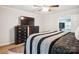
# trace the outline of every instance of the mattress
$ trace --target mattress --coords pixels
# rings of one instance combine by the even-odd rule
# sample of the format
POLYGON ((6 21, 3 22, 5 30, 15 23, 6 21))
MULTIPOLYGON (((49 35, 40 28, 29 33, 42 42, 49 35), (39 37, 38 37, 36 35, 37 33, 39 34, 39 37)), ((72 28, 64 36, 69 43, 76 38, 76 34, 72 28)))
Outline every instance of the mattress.
POLYGON ((79 53, 78 50, 79 45, 78 47, 79 43, 78 39, 77 41, 74 34, 74 33, 69 32, 57 31, 52 31, 54 32, 44 33, 39 33, 30 35, 27 40, 26 45, 26 53, 29 54, 66 54, 75 53, 79 53))

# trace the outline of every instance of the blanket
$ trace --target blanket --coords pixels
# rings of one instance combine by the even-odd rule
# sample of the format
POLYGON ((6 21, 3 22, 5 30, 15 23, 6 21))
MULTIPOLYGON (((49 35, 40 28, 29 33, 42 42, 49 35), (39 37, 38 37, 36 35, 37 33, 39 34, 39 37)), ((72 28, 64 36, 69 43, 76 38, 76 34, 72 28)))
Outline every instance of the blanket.
POLYGON ((26 45, 26 53, 29 54, 46 54, 50 53, 52 48, 51 48, 56 41, 60 38, 68 34, 70 32, 57 31, 53 31, 55 32, 45 33, 39 33, 30 35, 27 40, 26 45), (52 45, 52 46, 51 47, 51 45, 52 45))

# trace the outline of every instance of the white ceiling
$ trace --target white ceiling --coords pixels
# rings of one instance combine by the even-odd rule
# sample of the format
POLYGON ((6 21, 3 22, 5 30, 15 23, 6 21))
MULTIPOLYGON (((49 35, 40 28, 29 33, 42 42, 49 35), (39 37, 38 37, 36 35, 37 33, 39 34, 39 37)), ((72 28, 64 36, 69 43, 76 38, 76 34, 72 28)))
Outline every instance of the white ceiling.
POLYGON ((31 12, 35 13, 44 14, 53 13, 66 10, 77 8, 79 8, 79 5, 59 5, 59 7, 55 7, 57 8, 53 7, 51 12, 47 12, 37 11, 41 8, 37 8, 32 5, 2 5, 6 7, 14 8, 22 10, 31 12))

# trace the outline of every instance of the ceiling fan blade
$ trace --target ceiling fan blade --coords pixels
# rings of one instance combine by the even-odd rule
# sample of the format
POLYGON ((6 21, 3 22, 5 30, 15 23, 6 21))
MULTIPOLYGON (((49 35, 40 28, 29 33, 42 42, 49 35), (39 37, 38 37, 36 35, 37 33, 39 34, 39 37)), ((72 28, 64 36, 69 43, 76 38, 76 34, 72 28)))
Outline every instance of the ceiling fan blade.
POLYGON ((43 9, 38 9, 38 11, 41 11, 43 9))
POLYGON ((42 7, 42 5, 32 5, 35 7, 42 7))
POLYGON ((48 7, 59 7, 59 5, 51 5, 48 7))

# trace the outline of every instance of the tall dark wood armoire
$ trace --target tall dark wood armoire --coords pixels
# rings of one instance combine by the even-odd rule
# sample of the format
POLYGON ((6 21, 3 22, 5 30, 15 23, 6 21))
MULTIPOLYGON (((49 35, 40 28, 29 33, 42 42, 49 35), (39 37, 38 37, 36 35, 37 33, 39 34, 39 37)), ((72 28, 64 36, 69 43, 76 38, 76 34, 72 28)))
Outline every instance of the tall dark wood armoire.
POLYGON ((23 15, 24 19, 22 17, 22 20, 20 20, 20 25, 15 26, 15 44, 19 44, 22 43, 26 40, 27 40, 28 36, 34 33, 39 33, 39 26, 34 26, 34 18, 28 17, 24 17, 23 15))

